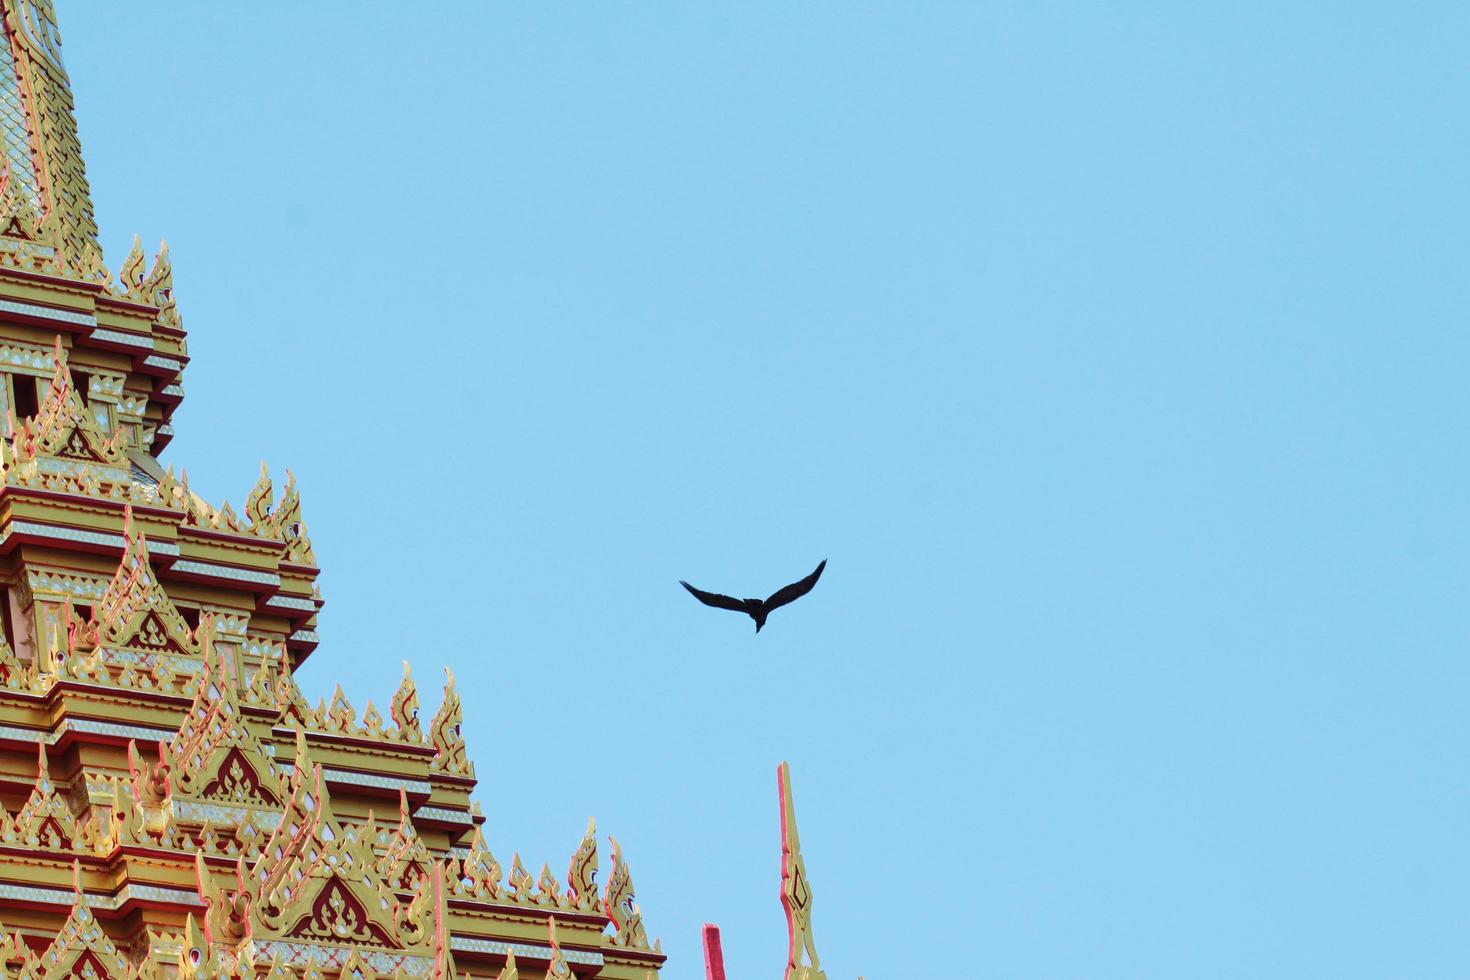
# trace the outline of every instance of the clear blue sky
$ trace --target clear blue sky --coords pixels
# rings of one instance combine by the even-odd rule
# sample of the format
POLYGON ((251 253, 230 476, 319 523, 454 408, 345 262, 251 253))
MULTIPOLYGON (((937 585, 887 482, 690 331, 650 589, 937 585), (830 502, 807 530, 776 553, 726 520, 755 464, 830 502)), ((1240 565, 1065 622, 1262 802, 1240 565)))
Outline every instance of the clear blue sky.
POLYGON ((832 980, 933 975, 1015 978, 1462 977, 1470 973, 1467 424, 1470 420, 1470 86, 1470 18, 1463 4, 867 4, 59 3, 103 241, 115 267, 134 232, 170 240, 192 355, 172 460, 211 498, 241 503, 261 458, 296 470, 324 574, 323 644, 300 678, 313 700, 340 680, 355 703, 385 703, 409 657, 434 709, 442 664, 461 677, 491 847, 563 870, 590 813, 626 846, 649 927, 672 956, 669 978, 699 978, 698 925, 721 924, 732 978, 778 977, 783 954, 774 766, 788 757, 816 899, 815 936, 832 980), (749 620, 697 606, 676 581, 761 595, 829 558, 821 585, 754 637, 749 620))

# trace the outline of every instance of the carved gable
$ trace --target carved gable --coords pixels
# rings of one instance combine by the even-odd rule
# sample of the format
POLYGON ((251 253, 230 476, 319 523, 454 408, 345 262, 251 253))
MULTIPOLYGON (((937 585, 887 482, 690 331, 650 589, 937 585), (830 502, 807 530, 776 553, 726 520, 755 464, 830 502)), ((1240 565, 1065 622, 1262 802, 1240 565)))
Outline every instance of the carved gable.
POLYGON ((125 980, 130 974, 130 965, 102 930, 87 905, 80 881, 80 868, 74 864, 75 898, 71 913, 50 947, 40 958, 40 977, 44 980, 60 980, 74 977, 92 980, 125 980))
POLYGON ((64 350, 58 336, 54 352, 55 368, 49 388, 34 417, 19 423, 12 445, 17 459, 23 462, 42 456, 77 462, 119 466, 127 464, 125 430, 121 429, 110 437, 102 431, 73 385, 64 350))
POLYGON ((197 634, 192 632, 159 582, 153 570, 145 535, 132 533, 130 509, 124 530, 125 548, 121 563, 85 627, 86 641, 111 649, 125 649, 147 654, 200 655, 210 627, 202 625, 197 634))
POLYGON ((373 846, 377 831, 370 818, 366 825, 345 827, 334 817, 319 765, 308 769, 304 737, 298 739, 298 757, 282 819, 250 874, 256 898, 253 904, 253 933, 321 944, 345 946, 372 946, 423 953, 431 951, 433 911, 423 899, 429 890, 424 888, 405 906, 379 876, 373 846))
POLYGON ((206 653, 194 701, 178 732, 161 753, 169 767, 174 795, 227 805, 281 808, 287 788, 258 740, 252 734, 244 719, 236 679, 216 656, 206 653))

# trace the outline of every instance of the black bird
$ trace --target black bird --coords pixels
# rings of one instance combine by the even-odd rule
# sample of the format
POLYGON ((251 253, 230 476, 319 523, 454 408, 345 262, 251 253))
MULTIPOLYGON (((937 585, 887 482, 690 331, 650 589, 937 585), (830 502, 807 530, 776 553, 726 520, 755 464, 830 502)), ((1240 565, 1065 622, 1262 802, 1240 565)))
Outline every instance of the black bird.
POLYGON ((803 596, 813 588, 823 571, 826 563, 825 558, 811 574, 799 581, 781 588, 765 599, 736 599, 730 596, 702 591, 681 580, 680 584, 701 602, 708 606, 746 613, 754 619, 757 634, 763 627, 770 612, 803 596))

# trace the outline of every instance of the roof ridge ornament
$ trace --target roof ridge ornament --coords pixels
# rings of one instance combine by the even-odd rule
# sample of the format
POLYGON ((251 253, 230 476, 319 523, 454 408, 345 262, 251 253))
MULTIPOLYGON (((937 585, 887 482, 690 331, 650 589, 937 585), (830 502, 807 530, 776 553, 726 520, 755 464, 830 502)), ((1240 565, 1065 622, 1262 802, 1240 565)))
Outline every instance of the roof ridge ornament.
POLYGON ((782 858, 781 901, 787 917, 789 940, 788 961, 784 980, 825 980, 825 974, 821 969, 812 934, 811 919, 813 897, 801 852, 794 807, 789 764, 783 761, 778 767, 782 844, 782 858))

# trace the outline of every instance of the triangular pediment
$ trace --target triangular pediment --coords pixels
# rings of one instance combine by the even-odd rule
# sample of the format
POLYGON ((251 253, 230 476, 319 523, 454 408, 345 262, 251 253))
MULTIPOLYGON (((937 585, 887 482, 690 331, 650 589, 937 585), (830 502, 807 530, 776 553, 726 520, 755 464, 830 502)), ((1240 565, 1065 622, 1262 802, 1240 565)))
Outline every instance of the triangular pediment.
POLYGON ((120 429, 110 436, 102 430, 73 384, 64 349, 58 336, 54 352, 55 369, 49 386, 34 417, 19 422, 12 444, 17 458, 22 463, 43 456, 79 463, 93 463, 117 466, 127 465, 125 429, 120 429))
POLYGON ((65 978, 88 978, 92 980, 124 980, 132 974, 130 964, 100 927, 87 905, 80 883, 80 868, 74 865, 75 899, 70 914, 51 945, 39 960, 39 976, 45 980, 61 980, 65 978))
POLYGON ((236 679, 224 666, 222 659, 206 652, 193 702, 177 733, 162 750, 163 761, 168 765, 173 798, 248 807, 281 808, 287 791, 284 782, 245 720, 236 679))
POLYGON ((287 937, 333 943, 397 948, 398 944, 383 927, 374 922, 371 914, 354 892, 339 876, 330 875, 319 889, 307 910, 285 933, 287 937))
POLYGON ((297 760, 282 818, 249 875, 256 898, 251 904, 254 926, 252 934, 348 946, 375 946, 393 950, 425 952, 432 942, 433 912, 425 899, 430 890, 426 881, 410 902, 402 903, 380 874, 374 847, 378 832, 370 814, 367 824, 344 826, 335 818, 319 765, 310 767, 304 735, 298 737, 297 760))
POLYGON ((0 807, 0 842, 64 850, 71 850, 79 835, 79 828, 69 805, 51 782, 45 746, 38 746, 38 768, 36 781, 26 802, 14 817, 4 814, 0 807))
POLYGON ((125 547, 121 562, 101 599, 94 608, 86 630, 88 641, 112 649, 129 649, 148 654, 197 655, 202 652, 201 636, 208 632, 205 628, 193 633, 161 585, 153 569, 145 535, 131 531, 131 514, 130 510, 124 529, 125 547))

